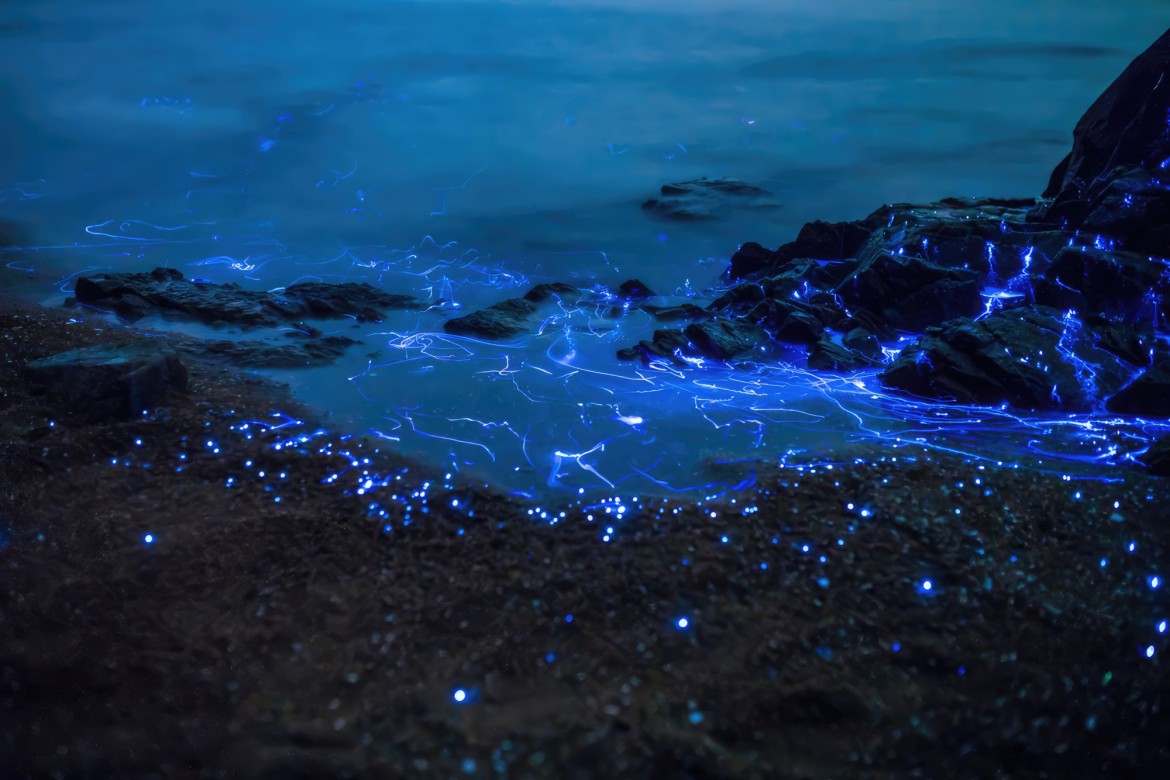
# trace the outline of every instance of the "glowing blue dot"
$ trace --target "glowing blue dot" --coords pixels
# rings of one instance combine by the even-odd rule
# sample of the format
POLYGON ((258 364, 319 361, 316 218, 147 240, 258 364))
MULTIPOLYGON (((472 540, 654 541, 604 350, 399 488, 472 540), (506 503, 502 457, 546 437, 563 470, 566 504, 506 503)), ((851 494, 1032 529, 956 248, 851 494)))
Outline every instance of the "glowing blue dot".
POLYGON ((453 697, 456 702, 460 703, 464 702, 467 698, 467 692, 463 689, 456 689, 453 694, 453 697))
POLYGON ((894 642, 891 646, 891 650, 895 653, 899 653, 902 647, 900 642, 894 642))
POLYGON ((767 570, 769 565, 765 562, 761 562, 760 565, 760 569, 763 570, 767 570))
POLYGON ((1158 633, 1162 634, 1166 633, 1167 629, 1167 621, 1163 620, 1157 625, 1157 629, 1158 633))
POLYGON ((1127 550, 1128 552, 1133 553, 1136 549, 1136 543, 1131 541, 1127 546, 1127 550))
POLYGON ((1160 587, 1161 581, 1159 576, 1155 575, 1149 578, 1149 587, 1152 589, 1156 589, 1160 587))
POLYGON ((704 715, 702 713, 697 711, 692 711, 688 716, 689 722, 694 725, 698 725, 702 723, 704 719, 704 715))
POLYGON ((679 617, 676 622, 677 625, 680 630, 684 630, 688 628, 689 624, 688 618, 684 617, 679 617))
POLYGON ((462 763, 462 769, 465 774, 474 774, 478 765, 475 760, 471 758, 465 758, 462 763))
POLYGON ((567 614, 565 617, 565 622, 568 623, 572 623, 575 617, 571 614, 567 614))
POLYGON ((729 537, 725 535, 724 534, 721 538, 721 542, 725 544, 729 542, 729 537))
POLYGON ((801 551, 804 553, 808 553, 810 550, 810 546, 806 544, 801 546, 801 551))
POLYGON ((148 533, 144 537, 144 542, 147 544, 152 544, 154 541, 154 536, 148 533))
POLYGON ((554 653, 550 652, 545 656, 546 663, 550 664, 554 662, 556 657, 554 653))
POLYGON ((1155 648, 1152 644, 1145 649, 1145 654, 1147 658, 1152 658, 1155 654, 1155 648))
POLYGON ((926 592, 930 592, 933 588, 933 584, 931 580, 927 579, 921 583, 921 589, 926 592))

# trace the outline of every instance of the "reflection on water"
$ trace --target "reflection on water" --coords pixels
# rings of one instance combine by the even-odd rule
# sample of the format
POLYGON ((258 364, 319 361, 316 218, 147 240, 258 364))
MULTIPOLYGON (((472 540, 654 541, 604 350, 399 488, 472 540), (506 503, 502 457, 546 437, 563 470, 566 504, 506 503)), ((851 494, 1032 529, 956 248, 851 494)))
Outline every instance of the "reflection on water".
MULTIPOLYGON (((1161 27, 1157 2, 988 2, 966 10, 922 2, 727 3, 465 2, 339 3, 68 4, 8 2, 0 13, 4 57, 0 218, 22 226, 24 248, 4 252, 6 286, 35 274, 34 296, 56 302, 78 272, 177 266, 190 276, 271 288, 303 278, 362 280, 430 300, 436 307, 358 329, 369 349, 354 350, 343 365, 285 377, 339 420, 376 431, 431 459, 490 476, 517 490, 666 484, 670 489, 712 483, 711 462, 823 456, 848 442, 938 436, 938 445, 1013 461, 1049 450, 1113 460, 1140 446, 1142 427, 1016 419, 1003 412, 915 406, 883 395, 871 375, 831 377, 773 364, 751 372, 710 367, 686 373, 620 364, 613 351, 653 330, 643 314, 614 320, 593 309, 553 311, 538 335, 508 344, 482 344, 441 334, 444 318, 550 280, 611 287, 632 276, 679 300, 714 287, 726 258, 742 240, 781 244, 807 219, 859 217, 883 202, 976 194, 1018 195, 1039 192, 1082 110, 1161 27), (664 182, 705 176, 734 176, 772 190, 783 207, 694 226, 653 222, 637 206, 664 182)), ((747 465, 723 480, 733 484, 751 471, 747 465)))

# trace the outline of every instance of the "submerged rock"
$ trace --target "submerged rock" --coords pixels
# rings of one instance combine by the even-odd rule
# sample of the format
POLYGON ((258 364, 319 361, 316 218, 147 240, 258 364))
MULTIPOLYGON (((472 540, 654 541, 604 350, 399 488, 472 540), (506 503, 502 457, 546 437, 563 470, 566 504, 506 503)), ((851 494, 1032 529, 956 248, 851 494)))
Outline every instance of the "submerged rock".
POLYGON ((1133 372, 1124 362, 1097 346, 1096 334, 1070 314, 1046 307, 1030 306, 996 313, 978 321, 959 319, 927 330, 917 343, 905 349, 879 377, 885 385, 907 391, 920 397, 982 405, 1008 404, 1030 410, 1086 411, 1093 409, 1099 399, 1119 389, 1133 372))
POLYGON ((353 317, 361 321, 379 321, 389 309, 421 309, 421 303, 411 296, 387 294, 365 283, 330 284, 317 282, 303 282, 288 286, 281 293, 246 290, 234 284, 212 284, 186 279, 180 271, 170 268, 157 268, 148 273, 104 274, 79 278, 75 285, 76 301, 97 308, 111 310, 123 319, 133 322, 153 313, 183 317, 210 324, 222 323, 255 327, 270 327, 295 323, 306 318, 330 318, 353 317))
POLYGON ((734 208, 773 209, 780 207, 768 191, 738 180, 725 178, 717 179, 702 178, 697 180, 663 185, 659 197, 646 200, 642 205, 642 209, 661 218, 677 221, 701 221, 718 219, 722 211, 734 208))
POLYGON ((33 361, 26 367, 26 377, 31 386, 47 396, 65 412, 89 421, 129 418, 160 406, 172 391, 186 389, 187 371, 175 351, 166 346, 153 344, 135 344, 127 346, 99 346, 82 348, 56 354, 33 361))
POLYGON ((576 296, 581 293, 576 287, 561 283, 536 285, 521 298, 507 299, 481 310, 449 320, 443 326, 447 333, 494 340, 511 338, 531 331, 531 318, 540 308, 540 304, 555 296, 576 296))

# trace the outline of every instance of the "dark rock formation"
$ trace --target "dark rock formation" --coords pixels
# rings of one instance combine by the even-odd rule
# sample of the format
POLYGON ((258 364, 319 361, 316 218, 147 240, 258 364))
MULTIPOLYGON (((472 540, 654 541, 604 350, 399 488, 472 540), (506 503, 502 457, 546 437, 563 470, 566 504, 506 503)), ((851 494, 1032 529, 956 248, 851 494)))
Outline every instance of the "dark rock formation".
POLYGON ((254 340, 231 341, 223 340, 194 340, 177 343, 176 348, 183 353, 202 359, 208 359, 246 368, 261 369, 281 369, 319 367, 334 363, 352 346, 361 342, 342 336, 328 336, 319 338, 308 338, 282 343, 254 340))
POLYGON ((125 419, 159 407, 173 390, 185 390, 187 379, 186 369, 172 348, 159 345, 134 345, 130 346, 96 346, 67 351, 33 361, 26 367, 26 377, 32 387, 45 394, 66 413, 88 421, 125 419))
POLYGON ((916 344, 904 350, 880 378, 886 385, 905 390, 921 397, 971 404, 990 405, 1004 403, 1029 410, 1092 410, 1099 399, 1121 388, 1132 372, 1122 361, 1097 346, 1095 334, 1071 315, 1051 308, 1035 306, 998 312, 981 320, 958 319, 928 330, 916 344))
POLYGON ((795 240, 772 252, 754 242, 745 243, 732 257, 728 275, 732 280, 765 275, 783 270, 787 264, 796 259, 841 260, 853 258, 867 241, 876 225, 871 225, 866 222, 844 222, 834 223, 815 221, 803 226, 795 240))
POLYGON ((1091 106, 1073 130, 1073 149, 1054 171, 1044 196, 1065 203, 1084 199, 1095 191, 1118 167, 1155 169, 1170 157, 1170 138, 1167 134, 1167 117, 1170 112, 1170 79, 1165 78, 1170 70, 1170 31, 1167 31, 1148 49, 1131 63, 1091 106))
POLYGON ((508 299, 467 315, 449 320, 444 325, 444 330, 449 333, 488 339, 507 339, 531 331, 531 318, 540 308, 540 304, 555 296, 577 296, 581 292, 576 288, 566 284, 557 283, 536 285, 521 298, 508 299))
POLYGON ((624 282, 620 285, 617 293, 619 298, 632 302, 636 302, 655 297, 656 293, 638 279, 631 279, 624 282))
POLYGON ((1148 417, 1170 418, 1170 357, 1161 356, 1161 359, 1108 399, 1105 407, 1110 411, 1125 414, 1148 417))
POLYGON ((715 321, 691 324, 682 330, 658 330, 654 332, 652 339, 619 351, 618 358, 626 360, 641 359, 646 362, 657 360, 666 360, 680 366, 688 364, 685 358, 714 360, 720 362, 733 362, 738 360, 761 359, 772 355, 771 339, 768 333, 759 327, 746 322, 723 319, 715 321))
POLYGON ((1154 441, 1149 447, 1146 452, 1138 456, 1139 460, 1152 474, 1160 476, 1170 476, 1170 436, 1165 436, 1154 441))
POLYGON ((732 208, 778 208, 779 204, 771 198, 769 191, 734 179, 701 179, 692 181, 662 185, 660 197, 649 199, 642 204, 642 209, 661 218, 677 221, 700 221, 717 219, 724 210, 732 208))
POLYGON ((893 328, 918 331, 960 316, 976 316, 983 308, 980 292, 984 284, 983 276, 978 271, 947 268, 916 256, 908 258, 882 253, 863 262, 851 276, 838 286, 837 290, 846 304, 861 307, 878 315, 893 328))
POLYGON ((361 321, 379 321, 387 310, 421 308, 421 304, 411 296, 387 294, 365 283, 330 284, 307 282, 290 285, 281 293, 246 290, 234 284, 218 285, 187 280, 177 269, 157 268, 148 273, 105 274, 79 278, 74 288, 77 302, 98 308, 111 310, 123 319, 133 322, 153 313, 183 317, 210 324, 220 323, 256 327, 270 327, 295 323, 306 318, 330 318, 353 317, 361 321))

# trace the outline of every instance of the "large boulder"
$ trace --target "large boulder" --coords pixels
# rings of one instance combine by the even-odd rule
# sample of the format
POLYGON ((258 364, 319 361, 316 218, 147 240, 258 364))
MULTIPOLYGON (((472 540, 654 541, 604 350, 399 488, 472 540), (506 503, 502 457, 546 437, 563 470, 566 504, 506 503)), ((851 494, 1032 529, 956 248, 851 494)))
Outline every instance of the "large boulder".
POLYGON ((1092 247, 1066 247, 1059 252, 1045 271, 1033 279, 1034 299, 1039 304, 1091 313, 1132 324, 1152 324, 1156 308, 1152 303, 1152 295, 1161 295, 1168 286, 1163 279, 1167 267, 1146 256, 1123 251, 1092 247))
POLYGON ((1092 105, 1077 124, 1073 132, 1073 149, 1054 171, 1044 196, 1066 202, 1083 200, 1117 168, 1159 169, 1170 156, 1170 137, 1167 133, 1167 118, 1170 112, 1170 31, 1166 31, 1144 54, 1138 56, 1092 105))
POLYGON ((185 389, 187 381, 186 369, 174 350, 159 344, 134 344, 125 346, 98 346, 82 348, 52 355, 31 362, 26 369, 26 377, 32 387, 46 396, 65 413, 89 421, 125 419, 159 407, 172 391, 185 389))
POLYGON ((879 377, 884 384, 927 398, 979 405, 1009 404, 1027 410, 1087 411, 1123 385, 1134 371, 1125 363, 1097 346, 1097 334, 1069 313, 1038 305, 1001 311, 980 320, 960 319, 930 329, 913 345, 904 350, 879 377))

